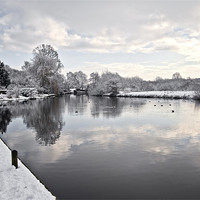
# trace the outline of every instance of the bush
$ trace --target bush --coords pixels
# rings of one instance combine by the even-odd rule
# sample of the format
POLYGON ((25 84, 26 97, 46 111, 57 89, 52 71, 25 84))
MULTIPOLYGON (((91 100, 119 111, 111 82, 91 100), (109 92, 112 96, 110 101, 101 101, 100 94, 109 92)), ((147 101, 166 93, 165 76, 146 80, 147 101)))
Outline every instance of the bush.
POLYGON ((20 92, 19 88, 18 87, 14 87, 13 90, 9 90, 7 93, 7 97, 9 98, 13 98, 14 97, 15 98, 19 98, 20 92))
POLYGON ((38 93, 36 89, 34 88, 21 88, 21 89, 15 86, 12 90, 8 90, 7 93, 7 97, 10 98, 19 98, 20 95, 26 97, 35 97, 38 93))
POLYGON ((23 96, 28 97, 35 97, 38 93, 36 89, 34 88, 23 88, 20 90, 20 94, 23 96))

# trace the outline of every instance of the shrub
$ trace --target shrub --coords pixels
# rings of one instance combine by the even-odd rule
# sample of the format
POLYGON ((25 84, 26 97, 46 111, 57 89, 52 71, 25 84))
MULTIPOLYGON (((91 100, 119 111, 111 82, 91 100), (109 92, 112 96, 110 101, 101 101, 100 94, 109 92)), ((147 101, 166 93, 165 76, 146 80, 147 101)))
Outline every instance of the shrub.
POLYGON ((19 98, 20 92, 19 88, 18 87, 14 87, 13 90, 9 90, 7 93, 7 97, 9 98, 13 98, 14 97, 15 98, 19 98))

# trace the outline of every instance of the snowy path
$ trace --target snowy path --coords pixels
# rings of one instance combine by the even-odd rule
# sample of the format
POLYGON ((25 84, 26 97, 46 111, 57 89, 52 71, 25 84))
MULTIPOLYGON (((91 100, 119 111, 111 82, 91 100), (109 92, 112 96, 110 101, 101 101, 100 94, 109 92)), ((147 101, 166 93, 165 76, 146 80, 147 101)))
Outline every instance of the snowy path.
POLYGON ((32 200, 30 199, 39 200, 47 200, 45 199, 51 200, 56 199, 36 178, 22 163, 19 159, 18 164, 19 168, 17 169, 16 170, 14 166, 11 166, 11 152, 8 148, 2 141, 0 138, 0 199, 3 200, 28 200, 26 199, 32 200))

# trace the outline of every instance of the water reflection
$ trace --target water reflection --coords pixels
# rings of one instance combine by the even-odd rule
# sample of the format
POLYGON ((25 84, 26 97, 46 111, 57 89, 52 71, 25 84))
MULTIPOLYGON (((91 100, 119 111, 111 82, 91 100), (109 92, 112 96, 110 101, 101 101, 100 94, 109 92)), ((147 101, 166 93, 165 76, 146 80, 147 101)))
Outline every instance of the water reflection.
POLYGON ((76 95, 78 96, 72 95, 66 95, 65 98, 65 100, 67 104, 68 113, 74 115, 72 114, 79 113, 77 114, 82 115, 86 112, 88 104, 88 96, 84 95, 76 95))
POLYGON ((89 102, 91 102, 91 108, 90 106, 91 114, 94 118, 98 118, 102 115, 103 117, 108 118, 120 117, 120 114, 121 116, 123 110, 129 108, 127 109, 133 108, 134 110, 139 112, 141 109, 146 103, 146 101, 142 99, 135 99, 125 98, 107 97, 92 97, 89 102))
POLYGON ((200 109, 200 101, 198 99, 197 101, 196 99, 195 104, 194 106, 195 110, 199 111, 200 109))
POLYGON ((22 156, 22 160, 36 173, 38 177, 50 190, 53 194, 62 199, 100 199, 150 199, 175 199, 192 198, 200 199, 200 193, 199 189, 200 181, 200 125, 198 105, 190 101, 174 100, 115 98, 99 97, 75 96, 71 95, 60 98, 29 102, 23 105, 15 106, 9 108, 12 115, 12 123, 9 124, 7 133, 1 136, 9 135, 6 139, 9 145, 13 148, 17 147, 22 156), (12 129, 12 134, 9 128, 15 122, 14 118, 21 118, 26 126, 23 131, 19 131, 12 129), (35 137, 31 137, 30 130, 31 128, 35 137), (38 142, 47 146, 38 145, 38 142), (68 123, 64 126, 64 122, 68 123))
POLYGON ((7 108, 0 108, 0 132, 3 133, 1 134, 6 133, 7 128, 8 124, 12 121, 11 120, 12 115, 9 109, 7 108))
MULTIPOLYGON (((62 118, 62 114, 64 111, 65 103, 65 99, 61 98, 52 98, 50 99, 26 102, 22 104, 17 104, 10 106, 7 112, 12 113, 12 117, 15 118, 22 116, 24 124, 28 127, 26 128, 34 129, 36 134, 35 138, 38 143, 42 145, 50 145, 55 144, 55 143, 58 139, 59 138, 64 124, 65 124, 62 118)), ((6 118, 3 119, 6 120, 6 118)))
POLYGON ((58 139, 60 136, 62 128, 64 124, 63 120, 62 119, 62 108, 64 107, 62 99, 57 100, 51 99, 49 99, 45 101, 40 101, 36 104, 33 105, 30 110, 27 110, 27 111, 23 117, 24 119, 24 123, 26 124, 27 128, 34 128, 36 132, 36 140, 40 143, 38 144, 46 145, 50 145, 55 144, 55 143, 58 139))

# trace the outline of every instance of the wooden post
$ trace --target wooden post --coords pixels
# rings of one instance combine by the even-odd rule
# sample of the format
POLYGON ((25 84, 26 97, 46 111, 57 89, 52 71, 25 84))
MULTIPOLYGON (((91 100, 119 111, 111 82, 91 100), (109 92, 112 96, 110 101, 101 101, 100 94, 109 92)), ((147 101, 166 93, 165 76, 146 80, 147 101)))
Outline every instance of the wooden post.
POLYGON ((18 167, 18 152, 15 150, 13 150, 12 153, 12 165, 14 165, 17 169, 18 167))

